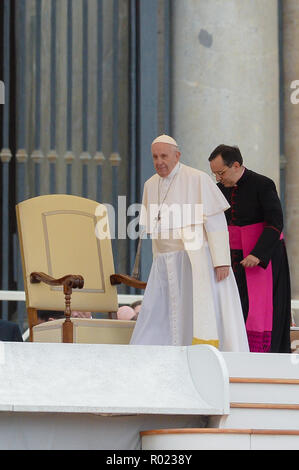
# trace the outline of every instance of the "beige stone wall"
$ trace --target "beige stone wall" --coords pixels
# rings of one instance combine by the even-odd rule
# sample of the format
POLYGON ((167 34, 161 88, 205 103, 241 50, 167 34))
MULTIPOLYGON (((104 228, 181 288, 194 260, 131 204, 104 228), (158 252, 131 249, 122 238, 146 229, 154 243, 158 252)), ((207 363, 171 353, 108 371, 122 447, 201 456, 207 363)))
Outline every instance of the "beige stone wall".
POLYGON ((286 169, 286 238, 291 271, 292 293, 292 298, 299 299, 299 272, 298 268, 299 262, 299 104, 293 104, 291 101, 291 94, 295 91, 289 87, 294 80, 299 80, 299 2, 296 0, 283 0, 283 37, 284 77, 284 113, 285 145, 286 169))
POLYGON ((248 167, 271 177, 279 184, 279 86, 278 63, 278 19, 277 2, 272 0, 200 0, 173 0, 173 133, 181 145, 184 162, 204 170, 209 170, 208 158, 212 150, 221 143, 239 146, 248 167))

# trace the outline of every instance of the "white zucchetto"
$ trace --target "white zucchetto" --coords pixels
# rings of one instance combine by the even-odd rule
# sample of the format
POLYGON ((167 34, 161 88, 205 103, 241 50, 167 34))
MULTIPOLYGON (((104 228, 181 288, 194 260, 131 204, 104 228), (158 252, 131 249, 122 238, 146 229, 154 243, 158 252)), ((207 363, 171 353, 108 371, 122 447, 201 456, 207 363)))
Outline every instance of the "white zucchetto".
POLYGON ((153 140, 152 145, 156 143, 165 143, 173 145, 177 147, 178 147, 178 145, 176 141, 171 137, 165 134, 159 136, 153 140))

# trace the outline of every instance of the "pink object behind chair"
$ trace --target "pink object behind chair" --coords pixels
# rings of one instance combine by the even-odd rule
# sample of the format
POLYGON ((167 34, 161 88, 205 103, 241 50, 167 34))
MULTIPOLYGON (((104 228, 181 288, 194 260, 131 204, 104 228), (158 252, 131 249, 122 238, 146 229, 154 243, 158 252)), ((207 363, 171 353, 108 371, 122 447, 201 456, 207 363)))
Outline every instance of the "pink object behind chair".
POLYGON ((136 314, 134 310, 129 306, 123 306, 119 308, 117 312, 117 319, 124 320, 131 320, 136 314))

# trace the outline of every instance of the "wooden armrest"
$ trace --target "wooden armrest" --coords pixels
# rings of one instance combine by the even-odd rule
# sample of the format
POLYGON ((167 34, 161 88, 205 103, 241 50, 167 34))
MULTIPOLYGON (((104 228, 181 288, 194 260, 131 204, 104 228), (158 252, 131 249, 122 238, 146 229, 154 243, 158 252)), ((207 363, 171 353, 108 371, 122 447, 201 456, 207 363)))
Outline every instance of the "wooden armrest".
POLYGON ((124 284, 128 286, 141 289, 145 289, 146 287, 146 282, 141 281, 133 277, 128 275, 118 274, 114 274, 110 276, 110 281, 112 286, 113 285, 124 284))
POLYGON ((43 282, 49 285, 54 286, 63 286, 66 288, 77 288, 81 289, 84 285, 84 278, 80 275, 67 275, 60 278, 56 279, 42 272, 32 272, 30 275, 30 283, 38 283, 43 282))

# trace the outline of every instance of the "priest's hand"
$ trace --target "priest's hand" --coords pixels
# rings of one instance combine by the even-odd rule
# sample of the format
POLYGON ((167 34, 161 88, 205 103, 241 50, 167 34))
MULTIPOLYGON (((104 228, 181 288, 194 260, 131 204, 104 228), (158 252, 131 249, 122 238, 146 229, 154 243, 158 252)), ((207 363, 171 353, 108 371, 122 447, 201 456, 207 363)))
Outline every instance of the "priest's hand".
POLYGON ((253 255, 249 254, 248 256, 243 259, 240 263, 244 268, 253 267, 257 266, 260 262, 260 259, 256 257, 253 255))
POLYGON ((227 277, 228 277, 229 273, 229 266, 217 266, 219 267, 215 267, 215 270, 217 282, 219 282, 223 280, 227 277))

